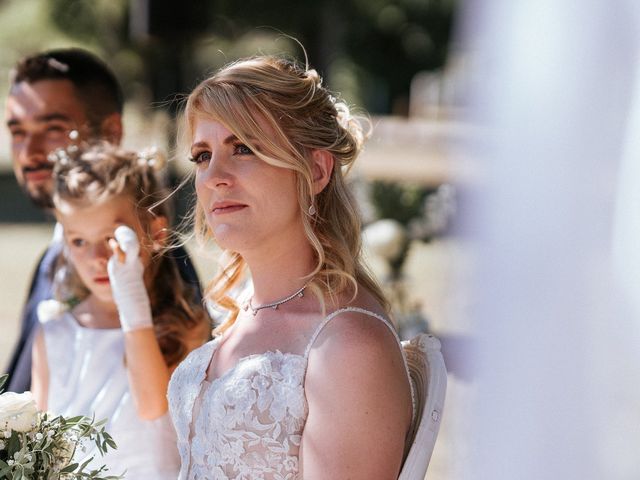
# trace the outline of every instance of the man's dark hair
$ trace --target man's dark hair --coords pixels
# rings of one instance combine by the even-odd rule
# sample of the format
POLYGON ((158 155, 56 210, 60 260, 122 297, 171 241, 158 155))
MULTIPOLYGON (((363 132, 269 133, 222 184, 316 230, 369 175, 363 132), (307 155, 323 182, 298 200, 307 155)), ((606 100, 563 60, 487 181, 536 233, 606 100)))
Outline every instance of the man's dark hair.
POLYGON ((87 116, 93 127, 99 126, 104 118, 113 113, 122 113, 124 100, 122 89, 111 69, 104 62, 88 51, 76 48, 50 50, 25 57, 18 62, 10 74, 11 86, 21 82, 34 83, 41 80, 55 80, 60 79, 70 81, 74 86, 79 99, 85 106, 87 116))

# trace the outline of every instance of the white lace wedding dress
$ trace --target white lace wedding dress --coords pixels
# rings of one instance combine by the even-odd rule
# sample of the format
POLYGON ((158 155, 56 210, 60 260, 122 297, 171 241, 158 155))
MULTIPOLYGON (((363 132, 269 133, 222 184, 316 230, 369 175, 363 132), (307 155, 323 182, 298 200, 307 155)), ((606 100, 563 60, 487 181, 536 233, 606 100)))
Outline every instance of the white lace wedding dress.
POLYGON ((359 308, 349 308, 336 311, 324 319, 315 331, 303 355, 273 351, 243 357, 236 365, 212 382, 206 382, 206 371, 213 355, 220 342, 221 336, 192 352, 173 373, 169 388, 170 411, 178 437, 178 446, 182 462, 179 480, 212 480, 227 479, 250 480, 299 480, 299 452, 301 437, 308 411, 304 390, 304 380, 309 352, 318 334, 331 319, 344 311, 356 311, 370 315, 385 323, 399 340, 392 325, 381 316, 359 308))

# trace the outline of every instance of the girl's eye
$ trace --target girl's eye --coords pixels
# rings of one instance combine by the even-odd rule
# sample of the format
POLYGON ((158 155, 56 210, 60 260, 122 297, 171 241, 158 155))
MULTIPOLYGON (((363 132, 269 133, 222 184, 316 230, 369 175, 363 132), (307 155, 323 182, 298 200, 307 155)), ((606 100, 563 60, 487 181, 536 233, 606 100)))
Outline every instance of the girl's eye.
POLYGON ((77 247, 81 247, 85 245, 85 241, 83 239, 79 238, 75 238, 70 241, 70 242, 72 246, 77 247))
POLYGON ((239 155, 253 155, 253 152, 249 147, 244 144, 235 144, 234 147, 234 154, 239 155))
POLYGON ((209 162, 211 159, 211 152, 207 151, 203 151, 192 155, 189 157, 189 161, 194 162, 192 163, 199 164, 205 162, 209 162))

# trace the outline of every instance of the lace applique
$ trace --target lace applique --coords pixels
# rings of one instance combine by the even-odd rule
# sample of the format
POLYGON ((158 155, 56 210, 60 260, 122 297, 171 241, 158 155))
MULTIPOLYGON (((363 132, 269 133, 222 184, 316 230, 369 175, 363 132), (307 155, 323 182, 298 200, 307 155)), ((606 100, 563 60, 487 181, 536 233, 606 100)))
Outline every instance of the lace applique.
POLYGON ((303 386, 306 363, 304 356, 276 351, 244 357, 232 368, 201 391, 201 385, 206 373, 206 369, 218 343, 214 340, 193 353, 176 369, 170 384, 170 409, 178 435, 179 448, 182 459, 181 479, 197 480, 204 479, 237 479, 294 480, 299 478, 298 454, 303 430, 308 411, 303 386), (197 395, 203 396, 198 418, 190 418, 197 395), (189 434, 193 435, 189 446, 189 434))
POLYGON ((316 337, 331 319, 344 311, 358 311, 377 318, 386 324, 400 343, 391 324, 380 315, 357 308, 347 308, 335 312, 324 319, 315 331, 303 355, 273 351, 243 357, 236 365, 209 384, 204 383, 208 366, 220 341, 219 337, 192 352, 174 372, 169 387, 169 407, 178 437, 178 446, 182 462, 179 480, 297 480, 301 478, 299 474, 299 451, 302 433, 308 414, 308 407, 304 391, 304 380, 308 355, 316 337), (193 419, 196 397, 200 398, 199 410, 193 419))

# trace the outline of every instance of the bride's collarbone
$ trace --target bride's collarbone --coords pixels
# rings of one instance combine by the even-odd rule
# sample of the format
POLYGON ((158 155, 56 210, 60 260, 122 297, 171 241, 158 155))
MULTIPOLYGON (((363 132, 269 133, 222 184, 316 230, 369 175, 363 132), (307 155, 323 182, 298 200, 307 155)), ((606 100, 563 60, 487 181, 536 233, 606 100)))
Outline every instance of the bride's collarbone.
POLYGON ((219 343, 213 354, 207 370, 207 380, 217 379, 235 368, 237 364, 249 358, 278 352, 288 354, 303 356, 308 343, 318 322, 310 322, 307 326, 305 321, 297 323, 294 327, 280 323, 269 325, 235 325, 220 338, 219 343))

